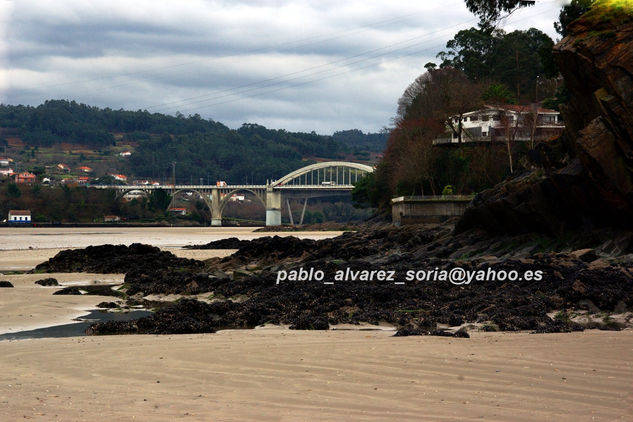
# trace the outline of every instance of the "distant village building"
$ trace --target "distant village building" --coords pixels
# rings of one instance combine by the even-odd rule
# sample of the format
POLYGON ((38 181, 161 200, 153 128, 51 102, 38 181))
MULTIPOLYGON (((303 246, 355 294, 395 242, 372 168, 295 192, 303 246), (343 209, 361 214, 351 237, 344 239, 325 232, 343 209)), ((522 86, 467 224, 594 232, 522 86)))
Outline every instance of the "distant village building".
POLYGON ((132 152, 130 151, 122 151, 124 152, 120 152, 119 155, 123 157, 127 157, 132 155, 132 152))
POLYGON ((78 184, 81 185, 85 185, 89 183, 90 182, 90 178, 88 177, 79 177, 77 180, 78 184))
POLYGON ((3 157, 0 157, 0 167, 7 167, 10 165, 11 159, 3 157))
POLYGON ((14 173, 12 168, 0 168, 0 177, 9 177, 13 175, 14 173))
POLYGON ((13 224, 26 224, 31 223, 31 210, 10 210, 8 214, 8 223, 13 224))
MULTIPOLYGON (((462 142, 488 142, 493 141, 504 142, 509 138, 514 141, 542 141, 560 135, 564 129, 564 124, 560 119, 560 112, 535 106, 515 105, 505 105, 503 106, 486 106, 482 109, 473 111, 463 114, 461 124, 462 142)), ((460 121, 458 116, 451 116, 452 128, 448 125, 446 136, 434 140, 432 144, 454 144, 460 142, 457 130, 460 121)))
POLYGON ((89 173, 93 172, 93 169, 87 166, 83 166, 79 167, 79 170, 84 173, 89 173))
POLYGON ((127 180, 127 176, 122 174, 108 174, 111 176, 117 181, 126 182, 127 180))
POLYGON ((173 215, 185 216, 188 213, 186 208, 176 207, 172 208, 171 207, 168 211, 173 215))
POLYGON ((104 222, 117 222, 121 221, 121 218, 119 216, 113 215, 104 215, 104 222))
POLYGON ((42 180, 42 184, 49 185, 51 184, 51 179, 47 177, 44 177, 42 180))
POLYGON ((71 169, 70 167, 65 164, 61 163, 58 163, 56 167, 57 170, 66 173, 70 173, 71 169))
POLYGON ((245 199, 245 195, 243 194, 232 194, 230 198, 230 201, 234 202, 239 201, 244 201, 245 199))
POLYGON ((216 187, 225 187, 227 186, 227 182, 225 181, 216 181, 216 187))
POLYGON ((64 178, 61 182, 61 184, 70 187, 76 187, 79 185, 79 181, 78 178, 74 177, 67 177, 69 178, 64 178))
POLYGON ((35 174, 28 172, 23 172, 15 174, 15 183, 20 184, 33 184, 35 183, 37 179, 35 174))

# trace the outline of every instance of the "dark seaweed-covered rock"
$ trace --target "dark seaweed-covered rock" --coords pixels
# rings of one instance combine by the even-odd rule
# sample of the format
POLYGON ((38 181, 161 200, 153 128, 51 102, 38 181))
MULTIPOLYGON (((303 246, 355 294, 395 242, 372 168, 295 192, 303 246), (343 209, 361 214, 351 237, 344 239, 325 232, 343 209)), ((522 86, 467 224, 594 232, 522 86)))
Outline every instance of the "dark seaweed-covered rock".
POLYGON ((124 333, 157 334, 212 333, 221 328, 252 328, 252 326, 245 326, 235 321, 231 322, 233 309, 240 306, 231 302, 215 303, 209 304, 189 299, 183 299, 161 309, 147 317, 131 321, 112 321, 93 324, 87 329, 87 334, 120 334, 124 333))
MULTIPOLYGON (((185 301, 166 306, 150 318, 142 321, 99 325, 92 333, 137 332, 141 333, 208 332, 228 328, 248 328, 267 323, 288 325, 295 329, 326 329, 337 324, 390 323, 399 328, 399 335, 438 334, 438 324, 454 327, 467 323, 478 323, 495 330, 546 332, 570 331, 580 328, 570 321, 554 321, 547 313, 563 309, 586 309, 590 303, 592 312, 633 309, 633 276, 631 272, 631 233, 593 232, 566 238, 562 248, 558 239, 541 235, 499 236, 478 229, 454 234, 450 225, 434 226, 378 227, 319 241, 303 240, 292 237, 264 237, 249 242, 230 257, 203 262, 180 259, 167 252, 143 245, 95 247, 59 255, 45 264, 46 268, 82 268, 87 271, 112 270, 112 261, 124 269, 128 306, 145 303, 142 297, 151 294, 207 295, 215 301, 210 304, 185 301), (456 266, 472 271, 517 273, 541 271, 542 277, 526 279, 498 279, 487 277, 461 285, 452 284, 446 279, 406 278, 412 272, 449 271, 456 266), (301 269, 324 271, 324 280, 278 281, 278 271, 296 271, 301 269), (394 271, 394 279, 366 279, 336 275, 341 272, 348 275, 381 270, 394 271), (76 266, 74 261, 86 258, 86 262, 76 266)), ((106 285, 73 287, 57 294, 79 293, 84 290, 94 294, 124 296, 106 285)))
POLYGON ((97 305, 97 308, 107 309, 111 309, 116 308, 119 306, 114 302, 102 302, 97 305))
POLYGON ((10 288, 14 287, 12 283, 8 281, 0 281, 0 288, 10 288))
MULTIPOLYGON (((587 259, 585 251, 567 252, 532 252, 550 240, 529 237, 497 238, 481 232, 469 232, 454 236, 444 228, 405 227, 353 233, 317 242, 288 240, 296 249, 292 251, 284 249, 280 238, 265 238, 249 243, 247 249, 220 263, 227 272, 235 271, 232 277, 208 267, 205 272, 176 271, 170 268, 134 268, 125 276, 129 294, 170 293, 187 294, 212 293, 217 302, 208 305, 182 301, 142 322, 101 327, 93 333, 134 332, 164 333, 177 332, 208 332, 228 328, 247 328, 267 323, 289 325, 294 329, 326 329, 337 324, 390 323, 398 327, 398 335, 451 334, 437 330, 438 324, 457 326, 467 323, 479 323, 490 329, 507 331, 564 332, 583 328, 571 321, 551 319, 547 313, 562 309, 581 309, 591 302, 594 310, 611 311, 633 309, 633 277, 629 258, 625 255, 621 263, 587 259), (449 270, 455 267, 495 274, 502 272, 524 275, 526 271, 541 271, 541 278, 499 280, 492 277, 474 280, 471 284, 455 285, 444 279, 404 279, 408 271, 449 270), (277 281, 277 270, 293 271, 301 268, 322 270, 325 280, 277 281), (386 269, 395 271, 394 280, 335 279, 338 271, 356 273, 386 269), (243 271, 244 265, 269 251, 275 251, 279 260, 272 266, 261 265, 256 272, 243 271), (499 249, 518 256, 502 258, 491 256, 499 249), (508 252, 504 248, 506 242, 513 246, 508 252), (334 281, 334 285, 325 285, 322 281, 334 281)), ((587 243, 595 250, 604 237, 597 236, 587 243)))
POLYGON ((169 252, 163 251, 156 247, 140 244, 127 245, 109 245, 91 246, 83 249, 67 250, 62 251, 47 261, 36 266, 33 272, 83 272, 106 273, 125 273, 132 268, 144 268, 153 269, 170 267, 176 269, 200 269, 205 266, 202 262, 190 259, 180 258, 169 252))
POLYGON ((143 267, 136 267, 127 272, 125 278, 125 283, 129 286, 127 290, 127 295, 133 295, 140 292, 145 295, 154 294, 180 294, 195 295, 200 293, 213 291, 214 281, 216 277, 203 272, 194 273, 187 271, 175 271, 170 268, 162 269, 154 269, 143 267))
POLYGON ((80 295, 82 294, 79 288, 79 287, 74 286, 70 286, 62 289, 53 293, 53 295, 80 295))
POLYGON ((189 245, 182 247, 185 249, 239 249, 244 247, 251 241, 245 240, 241 240, 235 237, 232 237, 210 242, 206 244, 202 245, 189 245))
POLYGON ((245 262, 249 262, 255 260, 259 262, 278 262, 290 258, 297 258, 308 254, 317 248, 317 242, 309 239, 302 239, 292 236, 283 237, 278 236, 268 237, 257 238, 250 241, 241 246, 239 250, 228 259, 239 260, 245 262))
POLYGON ((57 286, 59 285, 58 281, 54 278, 46 278, 42 279, 35 281, 35 285, 36 284, 43 286, 57 286))
POLYGON ((290 329, 301 330, 328 330, 329 328, 328 317, 321 315, 315 315, 307 313, 302 315, 295 320, 294 324, 289 327, 290 329))

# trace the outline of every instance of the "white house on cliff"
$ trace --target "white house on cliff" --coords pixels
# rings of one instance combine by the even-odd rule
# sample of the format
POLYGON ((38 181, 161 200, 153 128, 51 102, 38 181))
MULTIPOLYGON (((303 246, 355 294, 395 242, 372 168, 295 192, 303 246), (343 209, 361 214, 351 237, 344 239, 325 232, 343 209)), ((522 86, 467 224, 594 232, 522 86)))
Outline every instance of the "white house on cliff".
MULTIPOLYGON (((489 106, 463 114, 461 124, 462 142, 483 142, 500 141, 505 142, 509 138, 514 141, 541 141, 560 135, 564 129, 564 124, 561 120, 559 111, 533 106, 509 105, 489 106)), ((451 116, 451 125, 447 125, 447 132, 445 136, 435 139, 433 144, 450 144, 459 142, 458 130, 459 116, 451 116)))

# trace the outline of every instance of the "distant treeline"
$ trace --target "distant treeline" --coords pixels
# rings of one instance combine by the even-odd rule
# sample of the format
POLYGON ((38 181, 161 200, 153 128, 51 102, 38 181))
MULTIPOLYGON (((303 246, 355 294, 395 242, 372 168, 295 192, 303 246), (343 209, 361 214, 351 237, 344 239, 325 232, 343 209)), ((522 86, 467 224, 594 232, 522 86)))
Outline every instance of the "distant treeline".
POLYGON ((220 123, 202 118, 197 114, 186 117, 178 113, 174 116, 139 110, 135 111, 103 109, 65 100, 49 100, 37 107, 27 106, 0 105, 0 125, 15 132, 28 146, 48 147, 61 143, 81 144, 97 149, 104 149, 116 145, 115 134, 122 135, 122 141, 134 142, 138 145, 123 171, 133 175, 147 177, 160 177, 168 174, 172 162, 176 162, 178 178, 213 180, 223 179, 238 183, 247 182, 262 183, 268 178, 277 178, 310 162, 311 158, 340 159, 349 154, 355 154, 362 158, 368 158, 368 152, 380 152, 384 149, 388 133, 365 134, 359 130, 337 132, 332 136, 268 129, 258 124, 245 124, 235 131, 220 123))

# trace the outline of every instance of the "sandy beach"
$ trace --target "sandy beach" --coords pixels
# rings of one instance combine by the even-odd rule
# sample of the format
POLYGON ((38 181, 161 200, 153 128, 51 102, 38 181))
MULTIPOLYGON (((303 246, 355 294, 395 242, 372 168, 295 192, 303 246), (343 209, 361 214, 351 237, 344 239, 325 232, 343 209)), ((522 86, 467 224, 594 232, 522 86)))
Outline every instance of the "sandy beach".
MULTIPOLYGON (((409 420, 588 421, 633 420, 633 330, 614 332, 592 330, 567 334, 489 333, 474 332, 471 339, 431 337, 393 337, 391 331, 293 331, 274 327, 252 330, 230 330, 204 335, 70 337, 0 341, 0 420, 82 421, 109 420, 273 421, 338 420, 377 421, 409 420)), ((35 285, 33 281, 52 275, 63 285, 122 283, 123 274, 5 274, 12 269, 27 269, 55 254, 62 247, 80 247, 90 234, 41 236, 47 240, 40 249, 0 250, 0 279, 12 281, 14 288, 0 289, 0 334, 68 322, 109 297, 51 295, 55 288, 35 285)), ((121 234, 119 244, 135 236, 139 242, 159 238, 163 248, 184 256, 200 259, 232 253, 227 251, 177 249, 182 242, 205 243, 192 232, 182 230, 171 236, 151 231, 121 234)), ((22 247, 38 236, 36 231, 16 241, 22 247)), ((112 234, 103 232, 93 234, 99 242, 112 234)), ((0 231, 0 237, 15 236, 0 231)), ((245 236, 262 235, 245 232, 245 236)))
POLYGON ((505 421, 625 421, 632 420, 633 332, 596 332, 543 335, 490 333, 475 334, 470 340, 429 337, 394 338, 383 332, 334 331, 326 332, 251 330, 247 331, 227 331, 206 335, 134 336, 93 337, 0 342, 1 370, 0 401, 5 420, 27 419, 73 421, 116 420, 266 421, 347 420, 370 421, 468 420, 505 421))

